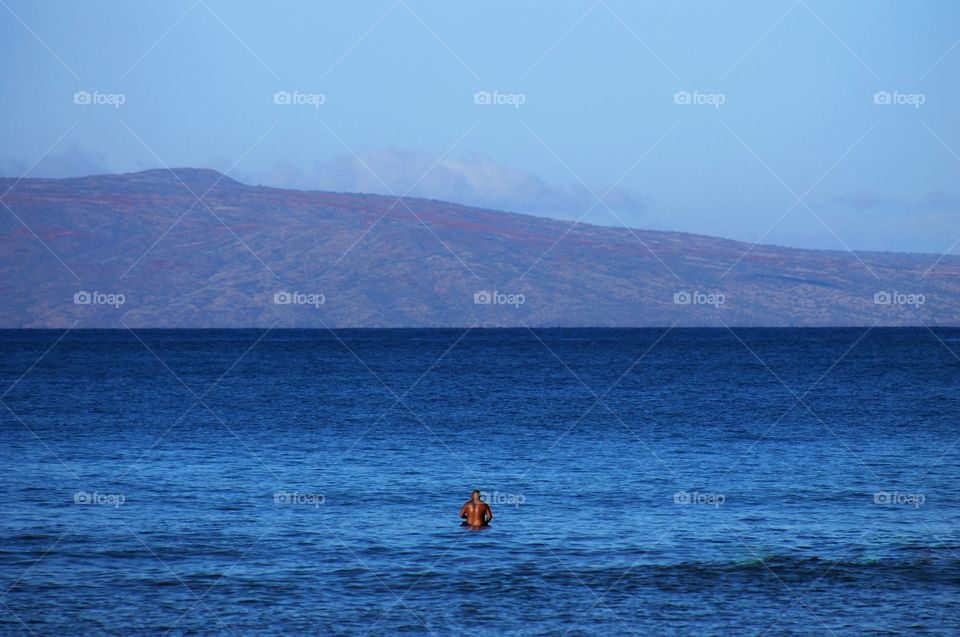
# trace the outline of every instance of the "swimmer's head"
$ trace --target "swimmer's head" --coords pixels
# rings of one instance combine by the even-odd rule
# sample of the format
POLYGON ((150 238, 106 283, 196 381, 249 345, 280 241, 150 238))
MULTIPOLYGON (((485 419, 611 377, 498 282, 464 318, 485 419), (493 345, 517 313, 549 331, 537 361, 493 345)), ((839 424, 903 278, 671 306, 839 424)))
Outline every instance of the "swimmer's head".
POLYGON ((476 489, 471 492, 471 500, 475 501, 479 501, 480 499, 481 492, 476 489))

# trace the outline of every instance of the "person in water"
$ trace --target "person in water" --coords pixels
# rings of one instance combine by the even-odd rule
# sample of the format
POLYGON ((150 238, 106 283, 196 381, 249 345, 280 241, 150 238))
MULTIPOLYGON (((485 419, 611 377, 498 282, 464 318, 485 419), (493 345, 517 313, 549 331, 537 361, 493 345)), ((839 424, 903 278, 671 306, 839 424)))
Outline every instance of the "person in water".
POLYGON ((473 490, 470 498, 462 507, 458 515, 465 520, 460 526, 468 527, 472 529, 479 529, 487 526, 493 518, 492 512, 489 506, 481 500, 481 495, 479 490, 473 490))

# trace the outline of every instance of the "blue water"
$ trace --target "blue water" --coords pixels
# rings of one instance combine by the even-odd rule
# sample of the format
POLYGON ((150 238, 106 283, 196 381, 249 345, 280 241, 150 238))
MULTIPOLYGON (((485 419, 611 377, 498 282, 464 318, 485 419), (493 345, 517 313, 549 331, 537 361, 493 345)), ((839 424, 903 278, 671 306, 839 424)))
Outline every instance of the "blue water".
POLYGON ((348 634, 352 635, 485 633, 522 635, 715 634, 957 634, 960 630, 960 391, 960 330, 655 330, 193 331, 0 331, 0 460, 2 464, 0 534, 0 631, 4 634, 348 634), (474 487, 484 491, 496 518, 486 531, 462 531, 456 513, 474 487))

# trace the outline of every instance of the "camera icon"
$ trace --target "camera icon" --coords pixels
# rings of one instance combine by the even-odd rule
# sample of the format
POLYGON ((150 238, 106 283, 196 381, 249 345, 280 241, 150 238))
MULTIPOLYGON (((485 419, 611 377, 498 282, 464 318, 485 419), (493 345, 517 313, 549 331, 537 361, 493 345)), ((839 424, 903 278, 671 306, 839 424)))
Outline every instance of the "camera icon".
POLYGON ((874 504, 881 505, 885 505, 893 503, 893 495, 889 492, 881 491, 875 493, 873 497, 874 504))
POLYGON ((689 292, 685 291, 680 291, 673 294, 673 300, 674 304, 681 305, 689 305, 692 301, 692 296, 689 292))
POLYGON ((81 90, 73 94, 73 104, 83 105, 92 104, 92 96, 90 92, 81 90))
POLYGON ((74 304, 81 305, 87 305, 92 303, 92 294, 86 291, 79 291, 74 294, 73 299, 74 304))
POLYGON ((274 304, 281 305, 291 304, 293 301, 293 296, 290 292, 284 291, 279 291, 274 294, 273 300, 274 304))
POLYGON ((874 294, 874 303, 880 305, 880 304, 887 305, 892 303, 892 296, 889 292, 885 291, 881 291, 874 294))
POLYGON ((84 491, 79 491, 74 494, 74 499, 73 497, 74 504, 83 505, 91 503, 91 497, 89 493, 84 491))
POLYGON ((273 497, 274 503, 278 505, 285 505, 291 503, 291 495, 286 492, 282 491, 280 492, 276 492, 273 497))
POLYGON ((273 100, 274 104, 283 105, 287 105, 292 103, 292 96, 290 92, 283 90, 276 92, 273 96, 273 100))
POLYGON ((873 94, 873 100, 874 104, 882 105, 891 104, 892 102, 892 96, 890 92, 886 91, 879 91, 873 94))
POLYGON ((492 294, 488 291, 483 290, 475 292, 474 297, 474 303, 479 305, 480 304, 492 304, 492 294))
POLYGON ((483 105, 492 104, 492 96, 490 92, 486 91, 479 91, 473 94, 473 98, 474 104, 483 105))
POLYGON ((680 505, 684 505, 691 504, 692 500, 691 494, 685 491, 681 491, 674 494, 673 499, 674 503, 680 505))
POLYGON ((673 94, 673 102, 676 104, 691 104, 692 98, 691 94, 687 91, 679 91, 673 94))

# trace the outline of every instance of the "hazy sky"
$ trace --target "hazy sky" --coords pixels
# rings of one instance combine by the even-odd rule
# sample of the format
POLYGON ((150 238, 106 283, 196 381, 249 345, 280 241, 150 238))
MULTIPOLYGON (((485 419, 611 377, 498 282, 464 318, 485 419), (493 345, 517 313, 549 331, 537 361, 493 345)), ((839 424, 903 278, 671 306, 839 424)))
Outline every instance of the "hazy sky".
POLYGON ((401 0, 248 2, 237 0, 172 0, 158 3, 0 0, 0 49, 3 55, 0 172, 9 176, 68 176, 169 166, 215 167, 242 181, 289 187, 405 193, 595 223, 686 231, 795 246, 960 253, 960 4, 954 0, 905 2, 801 0, 710 2, 595 0, 478 2, 401 0))

